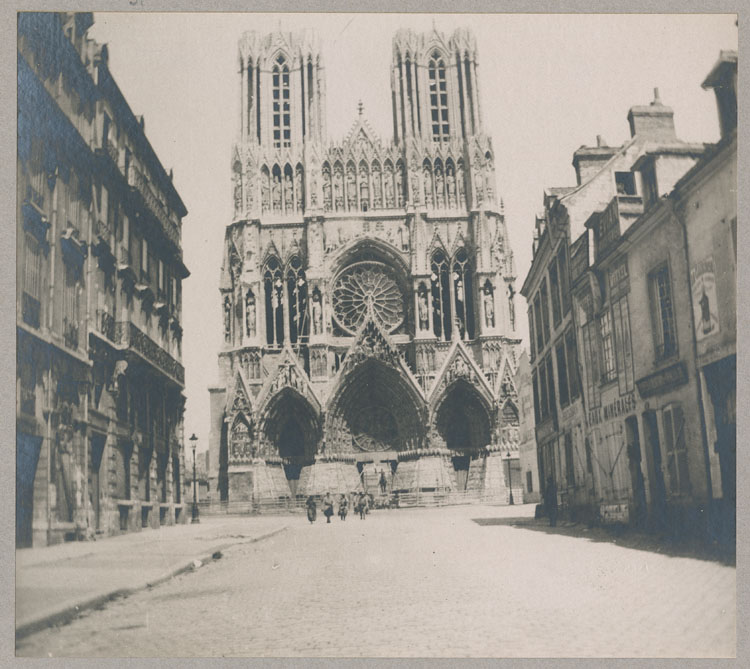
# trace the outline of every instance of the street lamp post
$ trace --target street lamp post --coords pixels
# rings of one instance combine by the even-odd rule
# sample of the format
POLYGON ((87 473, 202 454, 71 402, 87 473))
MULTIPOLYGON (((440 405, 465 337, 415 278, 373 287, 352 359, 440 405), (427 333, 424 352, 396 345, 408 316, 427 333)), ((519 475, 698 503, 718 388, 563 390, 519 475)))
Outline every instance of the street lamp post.
POLYGON ((196 448, 198 439, 194 432, 189 439, 192 445, 193 461, 193 493, 192 516, 191 523, 198 523, 200 522, 197 504, 197 493, 196 470, 196 448))
POLYGON ((511 468, 511 455, 509 450, 506 455, 508 468, 508 478, 509 494, 510 492, 509 499, 509 505, 514 505, 514 501, 512 489, 511 468))

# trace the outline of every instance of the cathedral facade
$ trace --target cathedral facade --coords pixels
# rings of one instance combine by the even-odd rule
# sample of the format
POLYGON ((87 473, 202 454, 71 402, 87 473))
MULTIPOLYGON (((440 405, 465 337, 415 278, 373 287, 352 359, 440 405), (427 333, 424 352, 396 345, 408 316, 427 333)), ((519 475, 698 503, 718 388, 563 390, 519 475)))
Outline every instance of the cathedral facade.
POLYGON ((220 500, 262 500, 367 488, 384 473, 388 488, 399 492, 473 490, 505 494, 508 474, 518 459, 518 414, 514 381, 519 343, 514 313, 515 275, 501 200, 495 189, 494 150, 482 124, 475 40, 471 33, 460 29, 449 35, 402 30, 393 39, 391 74, 393 140, 381 141, 364 117, 362 105, 344 141, 329 142, 326 130, 326 80, 320 45, 311 35, 245 33, 239 42, 241 132, 232 152, 234 216, 226 227, 220 283, 224 343, 219 355, 219 385, 211 388, 210 478, 220 500))

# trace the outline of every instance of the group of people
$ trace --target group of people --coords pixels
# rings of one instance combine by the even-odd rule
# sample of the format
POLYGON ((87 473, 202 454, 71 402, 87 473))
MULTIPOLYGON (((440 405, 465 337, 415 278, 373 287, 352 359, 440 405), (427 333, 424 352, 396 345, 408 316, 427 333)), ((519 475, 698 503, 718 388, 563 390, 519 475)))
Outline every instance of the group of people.
MULTIPOLYGON (((331 522, 331 518, 334 514, 334 506, 337 502, 338 508, 338 515, 341 520, 345 520, 350 507, 354 508, 355 513, 359 513, 360 519, 364 519, 369 511, 371 504, 370 496, 362 492, 357 493, 353 491, 348 497, 345 494, 341 493, 336 503, 333 497, 328 491, 321 501, 322 510, 328 524, 331 522)), ((317 519, 317 502, 311 494, 307 499, 306 503, 308 520, 312 524, 317 519)))

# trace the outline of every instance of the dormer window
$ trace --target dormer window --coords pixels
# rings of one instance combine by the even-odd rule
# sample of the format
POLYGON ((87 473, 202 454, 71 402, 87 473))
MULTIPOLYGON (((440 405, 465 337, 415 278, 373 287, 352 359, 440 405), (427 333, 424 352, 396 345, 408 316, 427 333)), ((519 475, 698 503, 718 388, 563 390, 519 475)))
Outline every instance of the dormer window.
POLYGON ((629 172, 615 172, 615 182, 617 195, 627 195, 634 196, 638 193, 636 191, 635 176, 633 172, 627 171, 629 172))

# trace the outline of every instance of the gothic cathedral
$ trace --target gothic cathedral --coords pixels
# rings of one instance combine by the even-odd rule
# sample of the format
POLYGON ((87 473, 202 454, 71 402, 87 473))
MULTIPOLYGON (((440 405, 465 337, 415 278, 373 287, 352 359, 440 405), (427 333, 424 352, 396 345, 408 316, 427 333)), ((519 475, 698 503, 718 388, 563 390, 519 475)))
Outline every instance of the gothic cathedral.
POLYGON ((492 140, 483 132, 475 39, 468 30, 456 30, 449 38, 437 31, 421 34, 402 29, 393 38, 391 73, 393 140, 383 142, 372 130, 361 110, 343 141, 329 142, 326 131, 326 78, 320 46, 311 35, 245 33, 238 44, 241 79, 241 132, 232 154, 234 216, 226 228, 220 284, 224 343, 219 355, 220 386, 211 388, 210 479, 216 499, 249 502, 375 488, 379 483, 400 494, 475 491, 484 498, 508 492, 504 463, 518 458, 518 414, 514 381, 517 346, 514 306, 514 269, 502 205, 496 191, 492 140))

